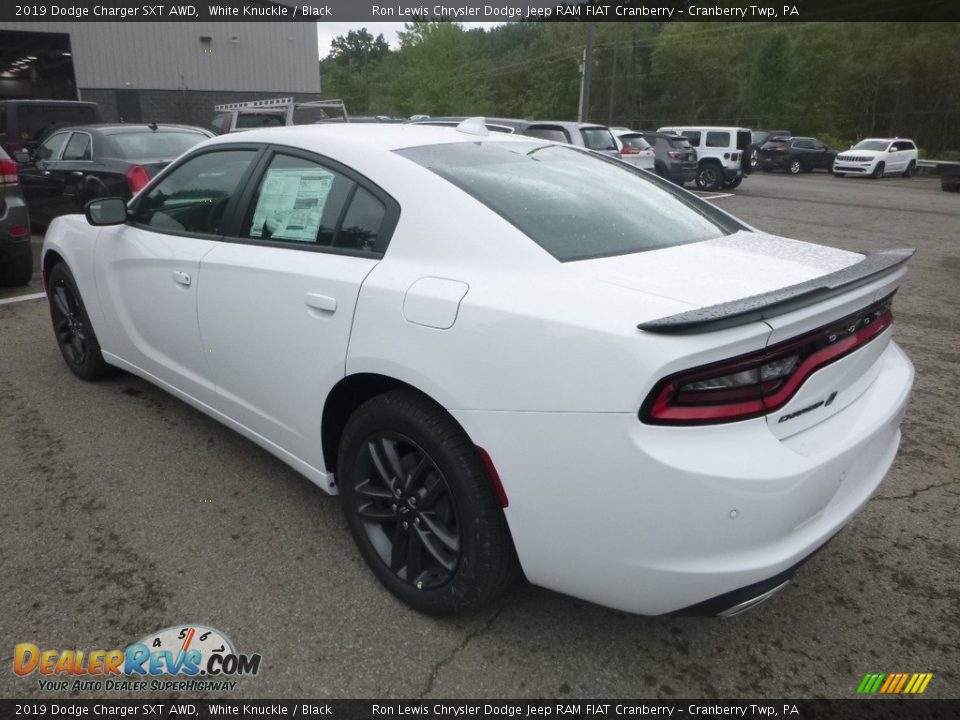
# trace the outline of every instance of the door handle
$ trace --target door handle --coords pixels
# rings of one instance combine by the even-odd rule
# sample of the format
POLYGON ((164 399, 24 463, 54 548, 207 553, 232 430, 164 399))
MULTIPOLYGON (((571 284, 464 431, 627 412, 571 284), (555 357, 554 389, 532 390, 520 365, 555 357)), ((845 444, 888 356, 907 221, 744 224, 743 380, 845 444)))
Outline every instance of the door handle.
POLYGON ((173 277, 174 281, 179 284, 185 286, 191 286, 191 278, 190 274, 185 272, 179 271, 173 271, 173 277))
POLYGON ((72 170, 71 175, 75 177, 82 177, 84 172, 80 171, 73 171, 72 170))
POLYGON ((323 312, 333 314, 337 308, 337 302, 335 298, 325 295, 317 293, 307 293, 305 300, 305 304, 309 307, 323 312))
POLYGON ((43 170, 41 175, 48 176, 51 174, 51 171, 47 170, 43 170))

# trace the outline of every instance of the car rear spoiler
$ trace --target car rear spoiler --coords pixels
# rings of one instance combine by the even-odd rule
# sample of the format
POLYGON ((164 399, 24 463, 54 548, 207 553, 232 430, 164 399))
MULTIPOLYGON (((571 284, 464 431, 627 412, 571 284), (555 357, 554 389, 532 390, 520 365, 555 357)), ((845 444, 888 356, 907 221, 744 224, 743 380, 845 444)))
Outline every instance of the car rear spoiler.
POLYGON ((864 253, 860 262, 837 271, 794 285, 737 300, 696 309, 639 324, 638 328, 643 331, 665 334, 684 334, 708 332, 777 316, 860 286, 906 263, 916 252, 912 247, 864 253))

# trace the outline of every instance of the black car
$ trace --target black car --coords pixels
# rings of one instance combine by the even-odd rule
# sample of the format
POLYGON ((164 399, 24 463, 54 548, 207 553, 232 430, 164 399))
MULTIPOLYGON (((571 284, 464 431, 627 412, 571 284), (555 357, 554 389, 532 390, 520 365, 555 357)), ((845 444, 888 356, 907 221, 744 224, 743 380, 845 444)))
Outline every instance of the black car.
POLYGON ((60 127, 93 124, 102 122, 99 106, 93 102, 58 100, 1 100, 0 105, 0 148, 17 161, 19 153, 31 154, 47 135, 60 127))
POLYGON ((698 171, 697 152, 691 145, 688 139, 679 135, 649 131, 641 131, 644 139, 651 145, 655 153, 655 173, 677 184, 682 185, 695 179, 698 171))
POLYGON ((26 204, 20 188, 16 163, 0 147, 0 285, 25 285, 30 281, 33 269, 29 218, 26 204))
POLYGON ((178 156, 198 143, 213 136, 209 131, 189 126, 148 124, 102 124, 62 128, 49 136, 34 152, 29 162, 20 168, 20 178, 34 224, 45 225, 59 215, 80 212, 90 199, 105 196, 130 197, 147 184, 149 180, 178 156))
POLYGON ((793 136, 789 130, 753 130, 751 133, 751 139, 749 151, 749 170, 757 169, 758 163, 758 156, 759 150, 765 142, 778 138, 787 138, 793 136))
POLYGON ((945 192, 960 192, 960 163, 946 163, 941 166, 941 190, 945 192))
POLYGON ((764 143, 758 154, 758 165, 765 172, 769 172, 775 169, 781 169, 793 174, 798 174, 802 172, 810 172, 817 168, 830 171, 837 153, 817 139, 808 137, 791 137, 787 138, 775 138, 764 143))

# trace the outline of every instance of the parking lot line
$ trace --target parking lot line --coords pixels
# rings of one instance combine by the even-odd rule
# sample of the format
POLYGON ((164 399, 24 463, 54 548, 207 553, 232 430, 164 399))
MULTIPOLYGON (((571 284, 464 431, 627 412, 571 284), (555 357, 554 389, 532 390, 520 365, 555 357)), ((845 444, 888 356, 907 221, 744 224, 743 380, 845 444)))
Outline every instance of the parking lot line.
POLYGON ((44 292, 30 294, 3 299, 0 299, 0 305, 39 299, 47 297, 44 292))

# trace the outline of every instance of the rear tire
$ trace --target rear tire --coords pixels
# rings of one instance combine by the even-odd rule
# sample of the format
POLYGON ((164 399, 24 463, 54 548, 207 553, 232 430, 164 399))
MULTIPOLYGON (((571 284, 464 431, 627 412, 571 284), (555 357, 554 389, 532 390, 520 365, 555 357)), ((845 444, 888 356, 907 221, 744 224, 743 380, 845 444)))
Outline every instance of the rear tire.
POLYGON ((420 612, 440 616, 463 614, 482 608, 504 592, 516 580, 519 569, 510 534, 492 482, 477 451, 465 432, 444 409, 412 390, 397 390, 372 398, 359 407, 348 420, 339 446, 337 477, 348 526, 365 560, 376 576, 396 597, 420 612))
POLYGON ((722 169, 716 164, 711 162, 703 164, 699 169, 695 180, 697 189, 706 191, 714 191, 720 188, 722 183, 722 169))
POLYGON ((734 179, 729 181, 724 181, 723 186, 724 189, 734 189, 739 186, 742 182, 743 178, 742 177, 738 177, 734 179))
POLYGON ((0 284, 11 286, 23 286, 29 283, 33 274, 33 257, 31 251, 24 255, 12 259, 0 275, 0 284))
POLYGON ((885 163, 881 161, 877 165, 871 175, 872 178, 877 179, 882 178, 884 174, 885 167, 885 163))
POLYGON ((62 262, 55 265, 49 273, 47 284, 47 293, 54 331, 62 354, 69 369, 78 377, 85 380, 97 380, 115 374, 116 369, 106 363, 102 355, 101 349, 72 274, 66 265, 62 262))
POLYGON ((913 177, 916 172, 916 165, 915 161, 911 160, 906 169, 902 174, 902 177, 907 178, 913 177))
POLYGON ((797 158, 793 158, 790 162, 787 167, 788 173, 794 175, 798 174, 803 171, 804 168, 802 162, 797 158))

